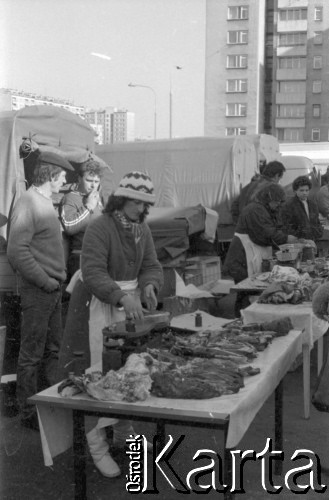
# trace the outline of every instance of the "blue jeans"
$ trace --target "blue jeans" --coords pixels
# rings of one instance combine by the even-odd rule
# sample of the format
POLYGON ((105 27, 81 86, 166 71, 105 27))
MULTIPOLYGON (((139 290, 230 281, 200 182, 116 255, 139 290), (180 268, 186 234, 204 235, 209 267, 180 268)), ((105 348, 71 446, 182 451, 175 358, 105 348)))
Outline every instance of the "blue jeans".
POLYGON ((48 293, 33 285, 23 281, 21 289, 21 301, 22 315, 21 338, 17 369, 17 382, 16 395, 23 418, 29 417, 34 411, 34 406, 28 403, 27 398, 56 383, 56 377, 58 358, 62 337, 61 296, 61 290, 48 293))

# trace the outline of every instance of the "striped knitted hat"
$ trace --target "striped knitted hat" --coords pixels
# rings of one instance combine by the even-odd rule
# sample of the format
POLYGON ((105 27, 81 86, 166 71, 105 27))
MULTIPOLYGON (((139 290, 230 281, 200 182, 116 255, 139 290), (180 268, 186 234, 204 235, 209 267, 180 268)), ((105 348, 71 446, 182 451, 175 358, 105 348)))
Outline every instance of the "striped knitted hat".
POLYGON ((138 171, 134 171, 125 175, 121 180, 118 188, 114 191, 114 196, 122 196, 131 199, 139 200, 151 204, 155 203, 154 187, 152 182, 149 176, 145 173, 138 171))

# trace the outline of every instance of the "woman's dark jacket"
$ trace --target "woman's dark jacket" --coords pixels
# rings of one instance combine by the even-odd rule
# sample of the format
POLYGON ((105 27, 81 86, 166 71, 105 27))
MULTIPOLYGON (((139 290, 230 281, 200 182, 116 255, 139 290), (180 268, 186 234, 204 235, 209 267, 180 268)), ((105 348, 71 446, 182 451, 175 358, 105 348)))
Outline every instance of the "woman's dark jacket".
POLYGON ((141 293, 147 284, 152 284, 157 293, 163 284, 163 274, 162 267, 157 258, 153 240, 149 227, 145 222, 141 224, 141 234, 138 242, 136 243, 132 232, 126 230, 116 218, 110 214, 106 213, 97 218, 89 224, 85 233, 82 249, 82 268, 83 282, 78 280, 74 288, 70 299, 58 364, 58 381, 62 380, 73 368, 73 364, 66 366, 73 360, 75 351, 82 351, 84 355, 84 368, 88 368, 90 364, 89 337, 89 307, 93 295, 97 297, 100 301, 109 304, 116 305, 124 294, 115 281, 129 281, 137 278, 141 293))
MULTIPOLYGON (((278 211, 274 212, 266 205, 259 201, 253 201, 244 208, 239 218, 235 233, 247 234, 252 242, 260 246, 275 246, 283 244, 287 242, 287 233, 282 227, 282 223, 278 211)), ((239 237, 234 236, 231 243, 224 263, 223 272, 233 278, 236 283, 237 283, 248 277, 246 254, 243 246, 239 237)))
POLYGON ((316 241, 316 240, 320 239, 323 233, 323 228, 319 219, 319 212, 316 203, 310 200, 307 200, 309 211, 309 218, 307 215, 304 205, 296 195, 286 202, 282 207, 282 219, 287 233, 295 236, 300 239, 308 239, 316 241))

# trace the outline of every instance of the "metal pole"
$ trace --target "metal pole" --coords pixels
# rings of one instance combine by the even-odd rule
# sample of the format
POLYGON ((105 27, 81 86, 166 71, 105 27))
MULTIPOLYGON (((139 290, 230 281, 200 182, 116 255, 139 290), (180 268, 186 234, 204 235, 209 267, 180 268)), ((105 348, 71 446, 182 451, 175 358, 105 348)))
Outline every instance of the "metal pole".
POLYGON ((172 138, 172 103, 173 105, 172 92, 170 88, 169 99, 169 138, 172 138))
POLYGON ((172 107, 173 103, 172 88, 172 77, 170 72, 170 82, 169 101, 169 138, 172 138, 172 107))

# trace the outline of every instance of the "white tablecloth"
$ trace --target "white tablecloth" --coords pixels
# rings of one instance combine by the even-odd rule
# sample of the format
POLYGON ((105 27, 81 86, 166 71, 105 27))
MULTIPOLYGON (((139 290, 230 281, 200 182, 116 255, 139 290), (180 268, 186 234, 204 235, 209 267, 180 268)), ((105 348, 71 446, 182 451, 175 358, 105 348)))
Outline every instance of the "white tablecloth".
MULTIPOLYGON (((260 408, 275 389, 301 350, 302 340, 301 332, 293 330, 287 336, 279 337, 253 360, 252 365, 260 368, 261 372, 255 376, 245 378, 245 387, 235 394, 206 400, 192 400, 159 398, 151 396, 146 401, 135 403, 119 403, 127 405, 127 412, 129 416, 129 407, 136 405, 141 408, 148 407, 158 410, 161 416, 161 409, 170 409, 173 416, 176 410, 182 410, 198 412, 202 415, 208 414, 215 419, 217 414, 230 415, 229 426, 226 447, 231 448, 236 446, 241 440, 260 408)), ((39 416, 40 428, 45 464, 49 466, 53 463, 52 458, 68 449, 72 443, 72 412, 68 409, 61 408, 60 404, 63 399, 57 392, 57 386, 53 386, 37 395, 45 399, 37 405, 39 416)), ((78 394, 70 400, 85 399, 90 400, 90 410, 92 408, 94 400, 85 394, 78 394)), ((115 402, 108 403, 104 402, 104 407, 108 406, 115 409, 115 402)))
POLYGON ((262 304, 255 302, 245 309, 241 310, 241 313, 244 323, 261 323, 268 321, 279 319, 286 316, 290 317, 294 328, 299 330, 303 330, 303 344, 307 344, 312 348, 315 341, 322 337, 327 330, 329 326, 327 322, 318 318, 313 314, 311 302, 305 302, 296 305, 290 304, 282 304, 278 305, 274 304, 262 304))
POLYGON ((230 322, 231 320, 223 318, 213 316, 204 311, 199 311, 199 310, 192 313, 188 313, 176 316, 171 319, 170 324, 173 327, 181 328, 196 331, 194 332, 203 331, 209 329, 213 330, 221 328, 224 325, 230 322), (195 327, 195 319, 196 313, 201 314, 202 322, 202 327, 195 327))

